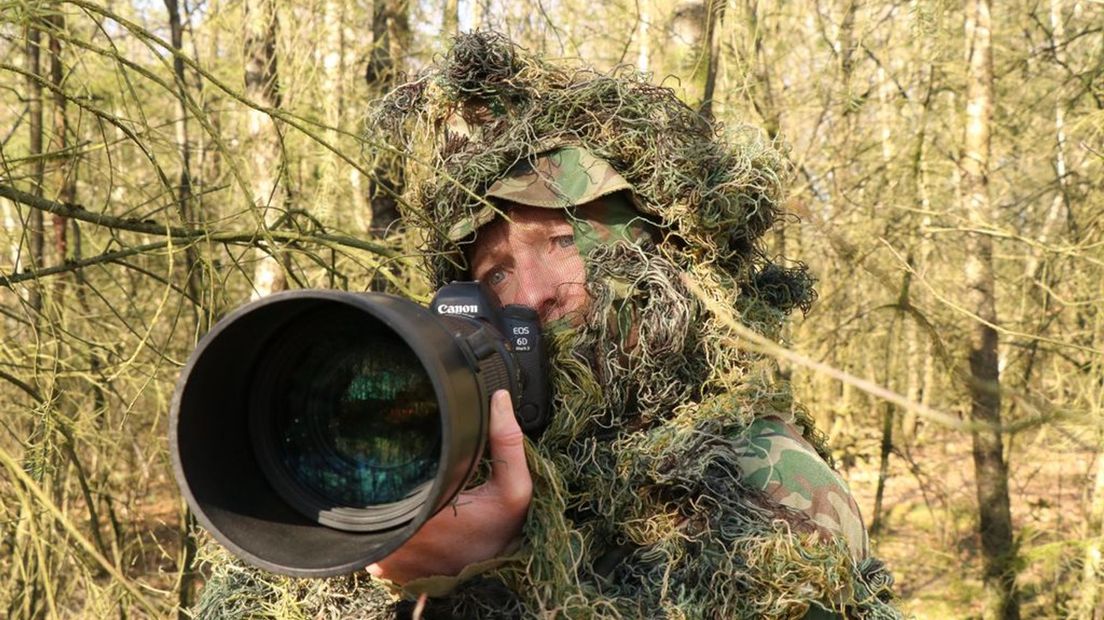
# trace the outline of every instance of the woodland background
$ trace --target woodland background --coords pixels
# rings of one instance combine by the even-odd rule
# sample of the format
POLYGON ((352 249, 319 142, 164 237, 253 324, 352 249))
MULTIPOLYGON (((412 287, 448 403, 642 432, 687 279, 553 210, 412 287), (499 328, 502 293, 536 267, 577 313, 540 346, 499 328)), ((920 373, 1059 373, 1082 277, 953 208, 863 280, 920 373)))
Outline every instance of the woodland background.
POLYGON ((218 317, 250 298, 282 287, 385 288, 418 297, 428 293, 408 276, 413 241, 392 223, 399 179, 364 121, 369 102, 440 54, 456 31, 490 27, 551 58, 579 59, 602 69, 632 64, 729 126, 750 122, 787 147, 796 169, 786 224, 769 240, 771 253, 806 262, 819 279, 819 303, 789 326, 783 368, 830 441, 865 514, 875 550, 894 570, 904 610, 921 618, 1100 617, 1104 458, 1104 4, 1099 0, 815 0, 607 0, 178 0, 0 1, 0 618, 169 618, 193 601, 203 577, 167 453, 166 419, 175 377, 197 340, 218 317))

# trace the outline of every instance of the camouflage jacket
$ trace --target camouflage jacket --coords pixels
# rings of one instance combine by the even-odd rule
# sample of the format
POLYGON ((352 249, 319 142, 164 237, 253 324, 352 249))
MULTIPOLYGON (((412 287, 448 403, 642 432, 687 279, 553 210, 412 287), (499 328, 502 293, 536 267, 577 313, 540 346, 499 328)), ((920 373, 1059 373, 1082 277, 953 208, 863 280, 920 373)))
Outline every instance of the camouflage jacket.
POLYGON ((789 422, 777 417, 772 416, 756 419, 737 446, 738 462, 745 486, 761 491, 769 498, 803 516, 807 531, 815 534, 825 541, 838 537, 846 542, 854 560, 858 562, 869 556, 868 538, 859 509, 845 482, 817 453, 813 446, 803 438, 801 430, 789 422))

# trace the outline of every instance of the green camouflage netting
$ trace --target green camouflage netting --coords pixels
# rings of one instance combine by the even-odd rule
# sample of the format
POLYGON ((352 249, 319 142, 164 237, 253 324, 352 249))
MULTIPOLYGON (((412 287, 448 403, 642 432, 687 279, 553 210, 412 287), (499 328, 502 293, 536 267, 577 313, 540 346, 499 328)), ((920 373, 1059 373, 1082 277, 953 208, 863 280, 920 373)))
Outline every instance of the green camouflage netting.
MULTIPOLYGON (((607 74, 557 68, 527 55, 497 34, 462 35, 443 63, 383 99, 373 120, 410 159, 406 178, 416 182, 404 208, 405 223, 423 232, 430 281, 436 285, 464 275, 466 265, 450 228, 491 205, 481 196, 517 162, 562 144, 579 145, 610 163, 635 189, 634 203, 656 224, 657 235, 619 236, 583 246, 591 302, 581 323, 546 325, 552 347, 553 423, 527 450, 535 491, 521 549, 496 568, 463 583, 447 597, 429 599, 421 613, 424 618, 784 618, 821 617, 896 618, 889 573, 878 560, 858 555, 844 540, 819 537, 808 516, 772 500, 758 483, 767 477, 740 467, 755 421, 780 420, 802 430, 814 454, 831 459, 805 411, 793 402, 788 385, 776 378, 773 361, 748 352, 709 308, 720 307, 761 334, 776 338, 787 313, 813 302, 812 281, 803 269, 775 266, 754 244, 778 216, 788 169, 784 157, 750 128, 721 132, 664 90, 625 70, 607 74), (687 282, 710 297, 697 299, 687 282)), ((266 575, 215 555, 198 617, 410 617, 416 603, 391 596, 377 583, 346 579, 302 582, 266 575)), ((768 449, 764 468, 777 463, 768 449)))
MULTIPOLYGON (((486 207, 487 191, 514 165, 559 145, 578 145, 606 161, 633 186, 636 206, 659 221, 664 232, 701 262, 715 263, 749 284, 769 262, 754 244, 778 217, 785 184, 792 172, 786 158, 751 125, 726 129, 710 123, 676 98, 671 90, 650 84, 644 76, 626 67, 610 74, 555 66, 523 52, 498 34, 482 32, 459 37, 443 64, 391 92, 378 107, 370 125, 383 131, 397 150, 410 154, 406 176, 415 188, 403 207, 406 223, 425 232, 433 275, 439 284, 461 276, 465 269, 448 234, 452 226, 474 216, 486 207)), ((808 305, 812 289, 798 276, 784 302, 791 307, 808 305)))

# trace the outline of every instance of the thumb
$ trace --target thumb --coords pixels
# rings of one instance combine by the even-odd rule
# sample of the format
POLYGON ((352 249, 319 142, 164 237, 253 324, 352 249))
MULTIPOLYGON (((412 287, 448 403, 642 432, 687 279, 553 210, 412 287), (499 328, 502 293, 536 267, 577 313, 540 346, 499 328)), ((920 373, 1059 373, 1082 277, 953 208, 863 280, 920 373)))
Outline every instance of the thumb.
POLYGON ((532 482, 525 455, 524 444, 524 435, 516 420, 510 396, 506 390, 499 390, 492 395, 488 442, 492 467, 490 483, 496 488, 503 500, 527 507, 532 495, 532 482))

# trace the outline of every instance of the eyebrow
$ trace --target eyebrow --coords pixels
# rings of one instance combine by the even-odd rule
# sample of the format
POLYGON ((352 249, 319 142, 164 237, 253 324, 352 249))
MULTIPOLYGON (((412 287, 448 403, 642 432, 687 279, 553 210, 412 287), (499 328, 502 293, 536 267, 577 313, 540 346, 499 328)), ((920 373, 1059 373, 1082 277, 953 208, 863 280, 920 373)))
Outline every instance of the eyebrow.
POLYGON ((479 253, 482 260, 477 262, 477 251, 473 248, 468 259, 469 265, 469 273, 474 277, 478 271, 485 271, 501 265, 503 261, 504 256, 510 254, 501 249, 484 249, 479 253), (484 264, 488 265, 485 269, 480 267, 484 264))
MULTIPOLYGON (((553 223, 553 227, 549 231, 549 238, 569 235, 576 236, 577 232, 573 220, 577 219, 574 215, 574 209, 566 209, 562 210, 564 217, 553 223)), ((504 262, 504 258, 509 257, 512 253, 503 248, 487 249, 483 247, 479 252, 483 253, 483 260, 493 266, 499 266, 504 262)), ((476 271, 476 257, 477 251, 476 242, 480 233, 478 230, 470 246, 467 250, 466 255, 469 266, 468 272, 474 276, 476 271)), ((490 234, 492 227, 499 225, 503 222, 502 218, 497 218, 492 222, 480 229, 484 235, 490 234)))

